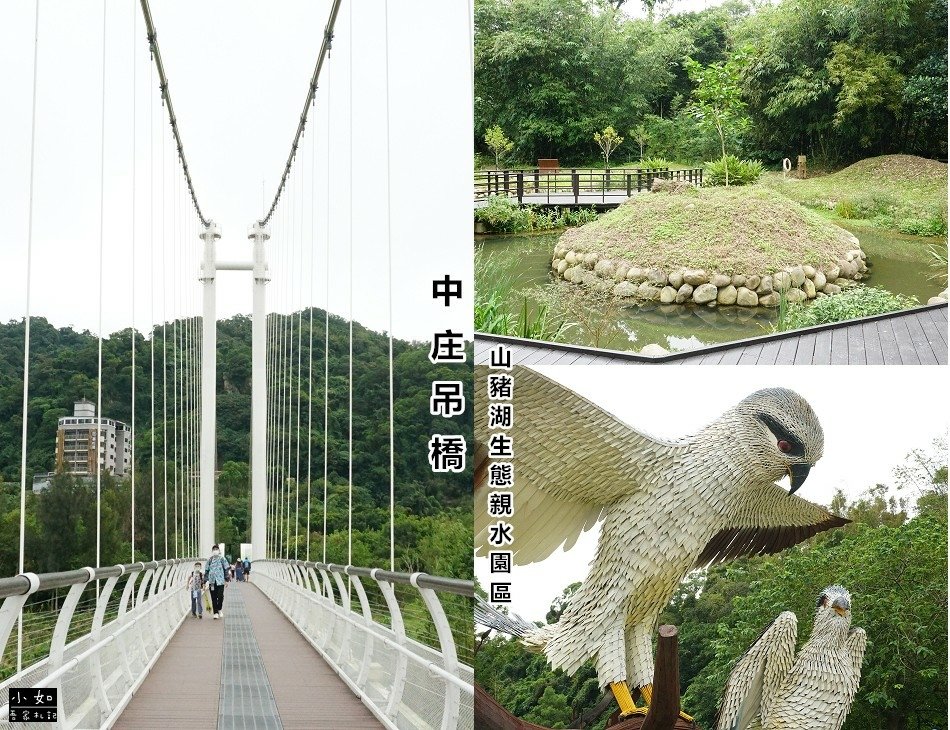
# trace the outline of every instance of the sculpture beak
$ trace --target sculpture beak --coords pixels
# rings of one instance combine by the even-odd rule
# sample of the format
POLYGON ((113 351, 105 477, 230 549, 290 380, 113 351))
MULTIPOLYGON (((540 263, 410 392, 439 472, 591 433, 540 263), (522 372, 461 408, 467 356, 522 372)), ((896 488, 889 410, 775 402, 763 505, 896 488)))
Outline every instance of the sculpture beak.
POLYGON ((791 465, 789 471, 790 481, 791 483, 790 494, 794 494, 802 485, 805 481, 810 471, 811 465, 802 463, 791 465))
POLYGON ((848 599, 842 596, 835 599, 832 605, 833 610, 840 616, 845 616, 850 609, 850 603, 848 599))

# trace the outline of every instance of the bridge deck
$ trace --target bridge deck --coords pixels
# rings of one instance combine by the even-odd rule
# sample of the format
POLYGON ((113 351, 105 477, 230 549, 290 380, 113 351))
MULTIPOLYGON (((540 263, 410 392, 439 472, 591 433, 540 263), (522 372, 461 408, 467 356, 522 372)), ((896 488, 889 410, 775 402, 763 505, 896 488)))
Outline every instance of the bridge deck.
POLYGON ((501 341, 512 351, 512 364, 568 365, 708 364, 851 364, 922 365, 948 363, 948 309, 946 305, 931 305, 891 314, 747 339, 654 358, 626 352, 479 334, 476 338, 475 364, 488 364, 489 350, 501 341))
POLYGON ((293 728, 321 730, 335 728, 381 728, 379 722, 255 584, 230 582, 225 591, 224 619, 215 621, 207 613, 202 621, 188 617, 162 654, 114 727, 124 729, 189 727, 226 729, 237 728, 293 728))

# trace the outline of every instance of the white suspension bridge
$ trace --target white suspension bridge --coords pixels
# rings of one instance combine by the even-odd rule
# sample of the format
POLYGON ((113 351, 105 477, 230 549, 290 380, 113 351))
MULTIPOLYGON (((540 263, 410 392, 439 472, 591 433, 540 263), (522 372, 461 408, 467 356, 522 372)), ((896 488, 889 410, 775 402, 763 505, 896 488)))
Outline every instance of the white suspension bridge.
MULTIPOLYGON (((387 566, 353 567, 353 246, 350 251, 347 565, 327 562, 327 508, 330 331, 330 116, 327 112, 325 140, 307 132, 321 106, 328 110, 334 98, 326 76, 332 54, 353 54, 353 5, 347 4, 346 36, 335 35, 342 1, 332 0, 297 129, 275 193, 263 216, 249 225, 250 259, 229 261, 218 254, 221 230, 199 205, 148 0, 138 0, 130 28, 117 29, 113 3, 102 2, 102 82, 99 184, 99 334, 94 451, 87 480, 94 480, 96 499, 96 566, 41 574, 27 571, 26 510, 30 392, 33 245, 38 61, 44 52, 40 0, 35 10, 23 372, 19 574, 0 579, 0 666, 9 668, 0 684, 0 703, 6 703, 9 688, 56 688, 55 726, 66 728, 132 727, 307 727, 468 728, 473 726, 472 580, 396 571, 395 510, 398 496, 394 460, 391 244, 387 241, 389 273, 389 560, 387 566), (104 260, 107 36, 126 32, 134 36, 132 66, 149 53, 148 119, 137 118, 138 73, 132 72, 132 249, 129 275, 134 287, 143 270, 162 270, 157 292, 153 275, 149 316, 162 320, 145 338, 136 332, 135 296, 132 300, 129 396, 132 434, 144 418, 150 429, 147 455, 131 452, 130 563, 102 566, 103 439, 103 264, 104 260), (216 281, 226 271, 250 272, 253 290, 250 462, 251 581, 228 586, 224 621, 187 621, 191 600, 184 586, 194 563, 216 542, 216 281), (321 192, 327 199, 323 363, 313 344, 316 199, 321 192), (268 313, 269 254, 291 275, 277 283, 277 301, 288 314, 268 313), (148 193, 136 192, 136 146, 148 139, 148 193), (136 260, 136 219, 146 206, 148 261, 136 260), (311 514, 311 482, 322 475, 323 515, 311 514), (141 405, 139 371, 147 373, 147 405, 141 405), (312 427, 323 418, 323 443, 314 443, 312 427), (135 533, 143 511, 150 516, 145 535, 135 533), (194 273, 200 267, 201 317, 194 273), (136 504, 137 489, 149 495, 146 505, 136 504), (323 475, 311 471, 322 451, 323 475), (324 413, 313 413, 322 396, 324 413)), ((389 4, 384 2, 386 93, 382 103, 389 149, 389 4)), ((0 726, 4 726, 10 706, 0 705, 0 726)), ((353 213, 353 173, 350 169, 350 217, 353 213)), ((385 188, 393 184, 387 163, 385 188)))

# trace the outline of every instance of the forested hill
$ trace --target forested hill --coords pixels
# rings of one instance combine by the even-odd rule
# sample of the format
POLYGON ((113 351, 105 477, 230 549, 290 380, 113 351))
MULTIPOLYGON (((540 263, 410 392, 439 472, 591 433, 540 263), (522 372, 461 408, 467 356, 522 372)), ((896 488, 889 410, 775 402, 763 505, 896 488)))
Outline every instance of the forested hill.
POLYGON ((503 164, 535 164, 538 157, 557 157, 563 166, 586 164, 600 157, 593 133, 611 125, 625 140, 610 159, 616 163, 647 157, 694 163, 720 158, 719 138, 688 107, 696 83, 690 78, 688 58, 705 67, 730 62, 738 69, 749 124, 730 129, 727 142, 738 155, 774 164, 802 153, 827 165, 898 152, 944 159, 947 154, 947 0, 787 0, 765 3, 731 0, 698 12, 682 12, 680 3, 640 0, 475 0, 475 148, 494 162, 484 142, 485 131, 498 124, 515 145, 503 164), (633 19, 628 12, 642 6, 650 17, 633 19))
MULTIPOLYGON (((432 433, 464 433, 471 443, 471 407, 463 419, 445 420, 428 414, 432 380, 465 380, 470 393, 471 365, 432 365, 428 358, 428 344, 394 340, 396 484, 417 485, 424 496, 449 507, 470 500, 470 474, 444 475, 432 474, 427 458, 427 443, 432 433)), ((53 470, 57 418, 72 414, 73 401, 82 397, 96 399, 97 339, 92 333, 54 327, 43 318, 32 319, 27 476, 53 470)), ((388 501, 388 337, 354 324, 353 481, 370 489, 376 502, 388 501)), ((251 348, 251 319, 244 315, 218 322, 217 362, 218 414, 218 464, 248 461, 250 436, 251 348)), ((0 324, 0 483, 19 480, 24 323, 20 321, 0 324)), ((348 471, 348 374, 349 322, 331 314, 329 321, 329 442, 328 475, 331 481, 345 479, 348 471)), ((123 330, 103 340, 103 415, 131 422, 131 330, 123 330)), ((148 468, 152 444, 152 345, 141 333, 136 333, 136 444, 139 469, 148 468)), ((312 310, 313 369, 312 478, 323 475, 324 311, 312 310)), ((286 339, 286 353, 300 341, 302 350, 301 424, 306 429, 311 311, 294 316, 286 339)), ((162 453, 162 352, 163 334, 160 325, 155 331, 155 440, 157 455, 162 453)), ((173 424, 172 393, 173 363, 183 355, 175 345, 175 326, 166 325, 169 443, 173 424)), ((306 473, 305 450, 301 462, 301 473, 306 473)))

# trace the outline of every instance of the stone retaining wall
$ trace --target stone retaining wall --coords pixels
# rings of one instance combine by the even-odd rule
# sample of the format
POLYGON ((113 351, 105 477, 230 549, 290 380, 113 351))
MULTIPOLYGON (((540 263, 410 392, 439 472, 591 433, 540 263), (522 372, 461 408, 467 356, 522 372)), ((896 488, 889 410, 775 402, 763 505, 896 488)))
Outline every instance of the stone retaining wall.
POLYGON ((816 268, 810 265, 791 266, 775 272, 737 273, 708 272, 698 269, 678 268, 669 272, 656 268, 638 267, 625 260, 602 257, 595 253, 581 253, 560 244, 555 247, 552 268, 557 276, 566 281, 601 289, 610 289, 615 296, 625 299, 711 306, 724 305, 778 307, 780 292, 785 292, 788 302, 799 302, 836 293, 867 277, 868 268, 866 255, 861 249, 858 240, 853 238, 853 246, 837 264, 816 268))

